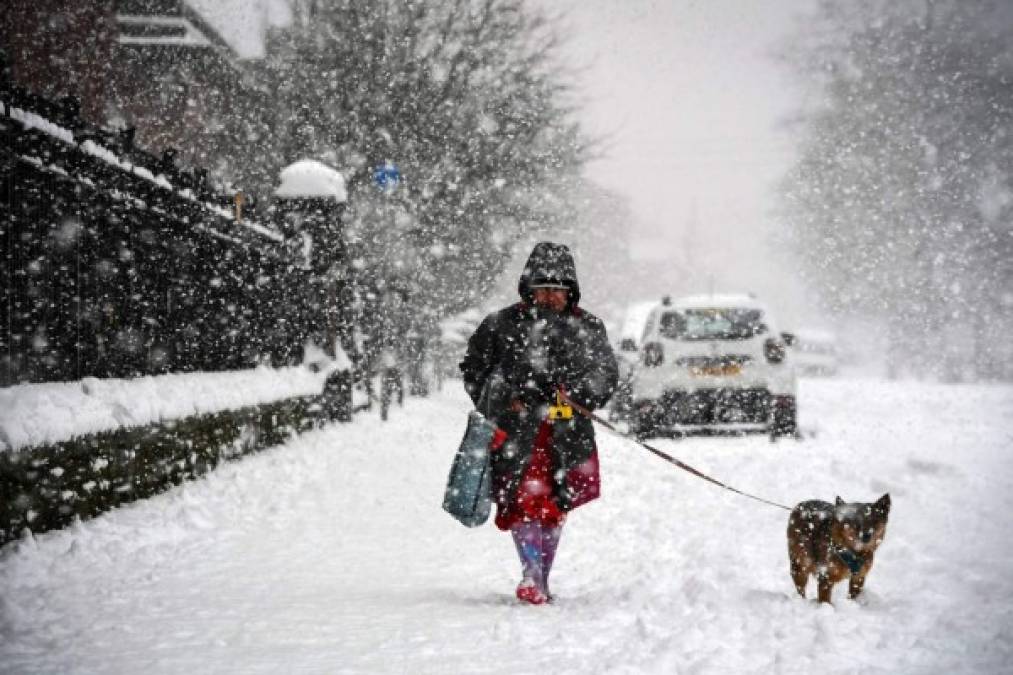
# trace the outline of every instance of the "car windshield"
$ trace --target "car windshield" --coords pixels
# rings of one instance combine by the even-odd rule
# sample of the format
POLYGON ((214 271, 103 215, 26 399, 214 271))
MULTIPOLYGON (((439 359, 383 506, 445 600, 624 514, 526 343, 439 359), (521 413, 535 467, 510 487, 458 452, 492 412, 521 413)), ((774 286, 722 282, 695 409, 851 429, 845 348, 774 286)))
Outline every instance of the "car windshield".
POLYGON ((673 339, 686 340, 723 340, 746 339, 766 331, 766 326, 761 322, 762 314, 760 310, 732 308, 709 308, 667 312, 661 317, 660 331, 663 336, 673 339))

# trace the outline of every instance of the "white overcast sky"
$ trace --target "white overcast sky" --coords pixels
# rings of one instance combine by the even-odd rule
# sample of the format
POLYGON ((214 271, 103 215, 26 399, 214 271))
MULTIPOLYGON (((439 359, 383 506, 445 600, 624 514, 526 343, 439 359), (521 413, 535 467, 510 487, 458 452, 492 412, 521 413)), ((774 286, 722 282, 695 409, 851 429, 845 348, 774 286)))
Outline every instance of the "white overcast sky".
MULTIPOLYGON (((607 157, 589 166, 590 178, 629 197, 638 222, 631 236, 634 256, 674 261, 671 278, 658 281, 675 294, 707 290, 712 280, 718 290, 752 290, 781 306, 786 314, 803 314, 803 295, 785 262, 768 256, 767 240, 773 224, 774 184, 790 164, 794 143, 779 124, 799 106, 801 94, 788 69, 775 61, 773 54, 814 0, 528 0, 534 6, 561 17, 566 44, 562 60, 578 74, 582 104, 579 114, 589 132, 607 137, 607 157)), ((288 22, 287 0, 188 0, 231 41, 243 57, 261 56, 265 27, 288 22)))
POLYGON ((566 61, 579 69, 584 104, 580 110, 584 124, 593 132, 608 135, 607 158, 592 164, 589 174, 595 180, 628 196, 638 219, 633 252, 642 257, 688 258, 696 268, 695 281, 673 276, 674 293, 707 289, 682 287, 714 275, 716 285, 756 291, 782 304, 798 304, 802 298, 786 265, 765 255, 775 201, 773 186, 791 162, 793 145, 781 122, 798 107, 802 95, 787 69, 772 57, 801 14, 812 7, 812 0, 538 0, 538 6, 564 16, 566 61))

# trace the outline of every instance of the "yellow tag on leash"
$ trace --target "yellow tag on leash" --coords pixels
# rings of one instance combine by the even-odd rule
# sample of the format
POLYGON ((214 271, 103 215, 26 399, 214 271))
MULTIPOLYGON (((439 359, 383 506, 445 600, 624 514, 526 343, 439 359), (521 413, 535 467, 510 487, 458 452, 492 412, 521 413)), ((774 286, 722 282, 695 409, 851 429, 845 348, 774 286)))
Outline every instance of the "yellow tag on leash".
POLYGON ((556 392, 556 403, 548 408, 548 420, 568 420, 573 418, 573 411, 572 407, 564 402, 560 393, 556 392))

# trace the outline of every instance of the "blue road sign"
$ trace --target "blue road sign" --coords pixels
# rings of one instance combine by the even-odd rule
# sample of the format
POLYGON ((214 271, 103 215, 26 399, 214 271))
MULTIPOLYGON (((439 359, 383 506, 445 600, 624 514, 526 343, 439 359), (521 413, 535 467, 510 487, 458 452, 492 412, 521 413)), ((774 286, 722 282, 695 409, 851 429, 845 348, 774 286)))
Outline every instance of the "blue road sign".
POLYGON ((396 188, 400 181, 400 173, 397 167, 391 162, 387 162, 373 171, 373 179, 375 184, 382 189, 390 191, 396 188))

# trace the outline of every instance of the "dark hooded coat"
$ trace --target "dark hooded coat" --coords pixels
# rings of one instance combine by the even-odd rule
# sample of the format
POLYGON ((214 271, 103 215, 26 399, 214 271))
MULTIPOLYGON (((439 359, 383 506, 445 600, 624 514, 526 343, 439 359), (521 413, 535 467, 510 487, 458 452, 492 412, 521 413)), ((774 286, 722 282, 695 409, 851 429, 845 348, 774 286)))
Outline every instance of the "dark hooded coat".
MULTIPOLYGON (((501 509, 513 502, 520 481, 531 461, 534 439, 559 386, 576 402, 592 410, 606 404, 617 384, 618 367, 601 320, 578 307, 580 292, 574 261, 566 246, 545 242, 536 244, 520 277, 518 288, 522 301, 486 316, 469 340, 467 354, 460 365, 466 390, 478 409, 508 434, 508 441, 492 455, 494 498, 501 509), (557 282, 569 289, 569 303, 561 314, 534 306, 531 283, 557 282), (526 405, 525 413, 511 412, 510 403, 518 399, 526 405)), ((591 421, 575 413, 570 421, 554 421, 551 453, 555 479, 552 492, 559 508, 565 512, 599 496, 599 480, 594 432, 591 421)))

